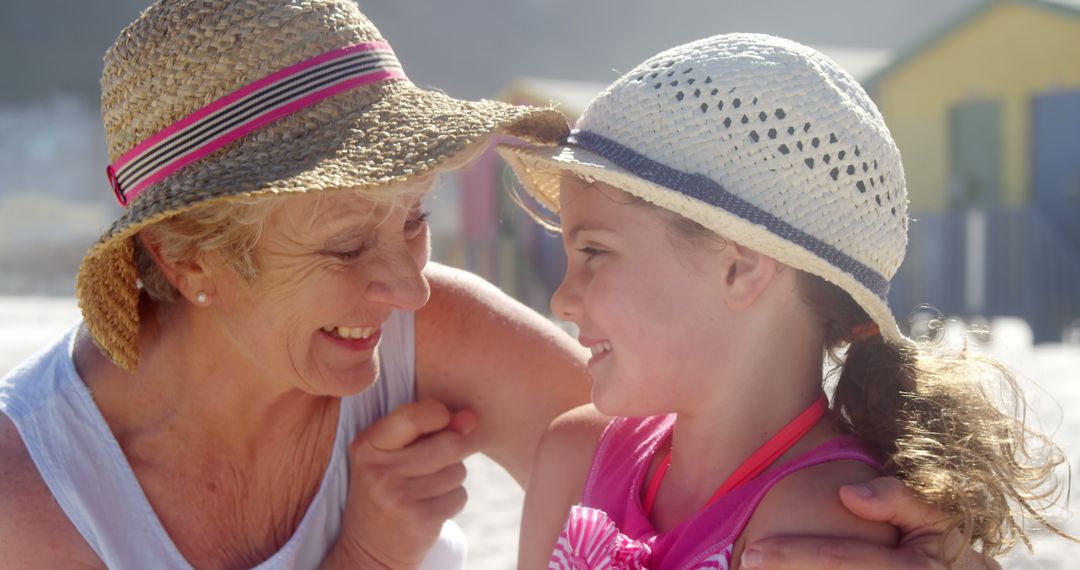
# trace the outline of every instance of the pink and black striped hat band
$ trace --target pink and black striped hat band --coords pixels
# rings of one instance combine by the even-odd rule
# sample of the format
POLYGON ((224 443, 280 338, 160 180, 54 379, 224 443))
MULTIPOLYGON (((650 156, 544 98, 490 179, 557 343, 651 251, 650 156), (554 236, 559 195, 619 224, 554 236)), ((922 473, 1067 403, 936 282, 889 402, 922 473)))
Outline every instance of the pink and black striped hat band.
POLYGON ((387 42, 360 43, 330 51, 276 72, 241 88, 201 108, 135 146, 106 169, 109 182, 120 204, 125 206, 145 189, 186 165, 209 155, 223 146, 276 120, 296 112, 338 93, 367 84, 385 80, 406 78, 400 64, 387 42))

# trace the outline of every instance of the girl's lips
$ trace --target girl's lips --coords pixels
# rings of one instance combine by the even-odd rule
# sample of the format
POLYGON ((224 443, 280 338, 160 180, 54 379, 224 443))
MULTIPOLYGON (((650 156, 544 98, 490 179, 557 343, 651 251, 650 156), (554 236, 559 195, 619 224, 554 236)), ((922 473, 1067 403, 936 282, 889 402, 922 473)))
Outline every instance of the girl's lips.
POLYGON ((611 351, 603 351, 605 352, 600 352, 591 356, 587 363, 587 366, 591 367, 598 362, 611 354, 611 351))
POLYGON ((360 352, 371 350, 377 345, 381 337, 382 330, 380 326, 373 334, 366 338, 359 338, 355 339, 351 338, 346 339, 332 333, 321 330, 319 332, 323 337, 336 345, 351 351, 360 352))
POLYGON ((578 338, 580 343, 590 350, 592 355, 587 364, 590 366, 599 361, 605 356, 609 354, 613 349, 611 342, 607 340, 582 336, 578 338))
POLYGON ((589 348, 606 341, 602 338, 594 337, 579 336, 578 341, 581 345, 587 348, 589 348))
POLYGON ((611 341, 607 340, 588 337, 580 337, 578 340, 584 348, 588 349, 592 354, 592 358, 588 359, 590 364, 598 360, 597 356, 601 356, 612 351, 611 341))

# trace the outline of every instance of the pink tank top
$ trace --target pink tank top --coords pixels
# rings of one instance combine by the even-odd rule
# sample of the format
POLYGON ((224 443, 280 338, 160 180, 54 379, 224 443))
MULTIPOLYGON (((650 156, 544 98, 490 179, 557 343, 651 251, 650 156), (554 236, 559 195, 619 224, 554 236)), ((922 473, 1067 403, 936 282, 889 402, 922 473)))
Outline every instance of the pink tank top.
POLYGON ((549 568, 582 570, 596 568, 669 570, 728 569, 734 544, 755 510, 772 486, 791 473, 807 467, 838 460, 860 461, 880 471, 881 465, 857 439, 849 437, 835 438, 779 466, 772 468, 721 496, 697 514, 664 533, 657 533, 650 522, 641 501, 644 479, 651 460, 674 426, 675 415, 641 418, 615 418, 609 423, 601 437, 587 480, 581 504, 572 508, 549 564, 549 568))

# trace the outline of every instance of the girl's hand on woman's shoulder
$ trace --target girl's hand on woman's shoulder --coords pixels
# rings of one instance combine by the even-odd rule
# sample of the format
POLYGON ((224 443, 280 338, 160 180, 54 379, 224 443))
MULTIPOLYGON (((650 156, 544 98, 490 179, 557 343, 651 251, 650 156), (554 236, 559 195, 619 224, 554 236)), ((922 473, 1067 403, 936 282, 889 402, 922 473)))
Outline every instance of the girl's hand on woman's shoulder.
MULTIPOLYGON (((886 522, 896 526, 901 532, 899 547, 889 548, 858 540, 795 536, 770 538, 750 544, 743 553, 742 568, 769 570, 866 569, 917 569, 934 570, 947 568, 946 560, 957 554, 950 544, 955 544, 959 530, 946 535, 945 518, 936 508, 923 502, 897 479, 883 476, 864 484, 846 486, 840 489, 840 499, 851 513, 867 521, 886 522)), ((957 570, 1001 570, 997 562, 968 549, 950 567, 957 570)))

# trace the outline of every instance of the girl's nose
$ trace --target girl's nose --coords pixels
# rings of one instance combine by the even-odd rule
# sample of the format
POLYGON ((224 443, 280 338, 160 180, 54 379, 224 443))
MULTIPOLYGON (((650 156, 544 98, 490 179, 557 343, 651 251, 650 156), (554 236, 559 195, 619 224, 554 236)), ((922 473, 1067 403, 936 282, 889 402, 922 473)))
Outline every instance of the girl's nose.
POLYGON ((572 282, 572 278, 569 270, 560 285, 553 295, 550 302, 550 307, 554 316, 562 320, 575 321, 580 314, 581 305, 580 298, 577 288, 572 282))

